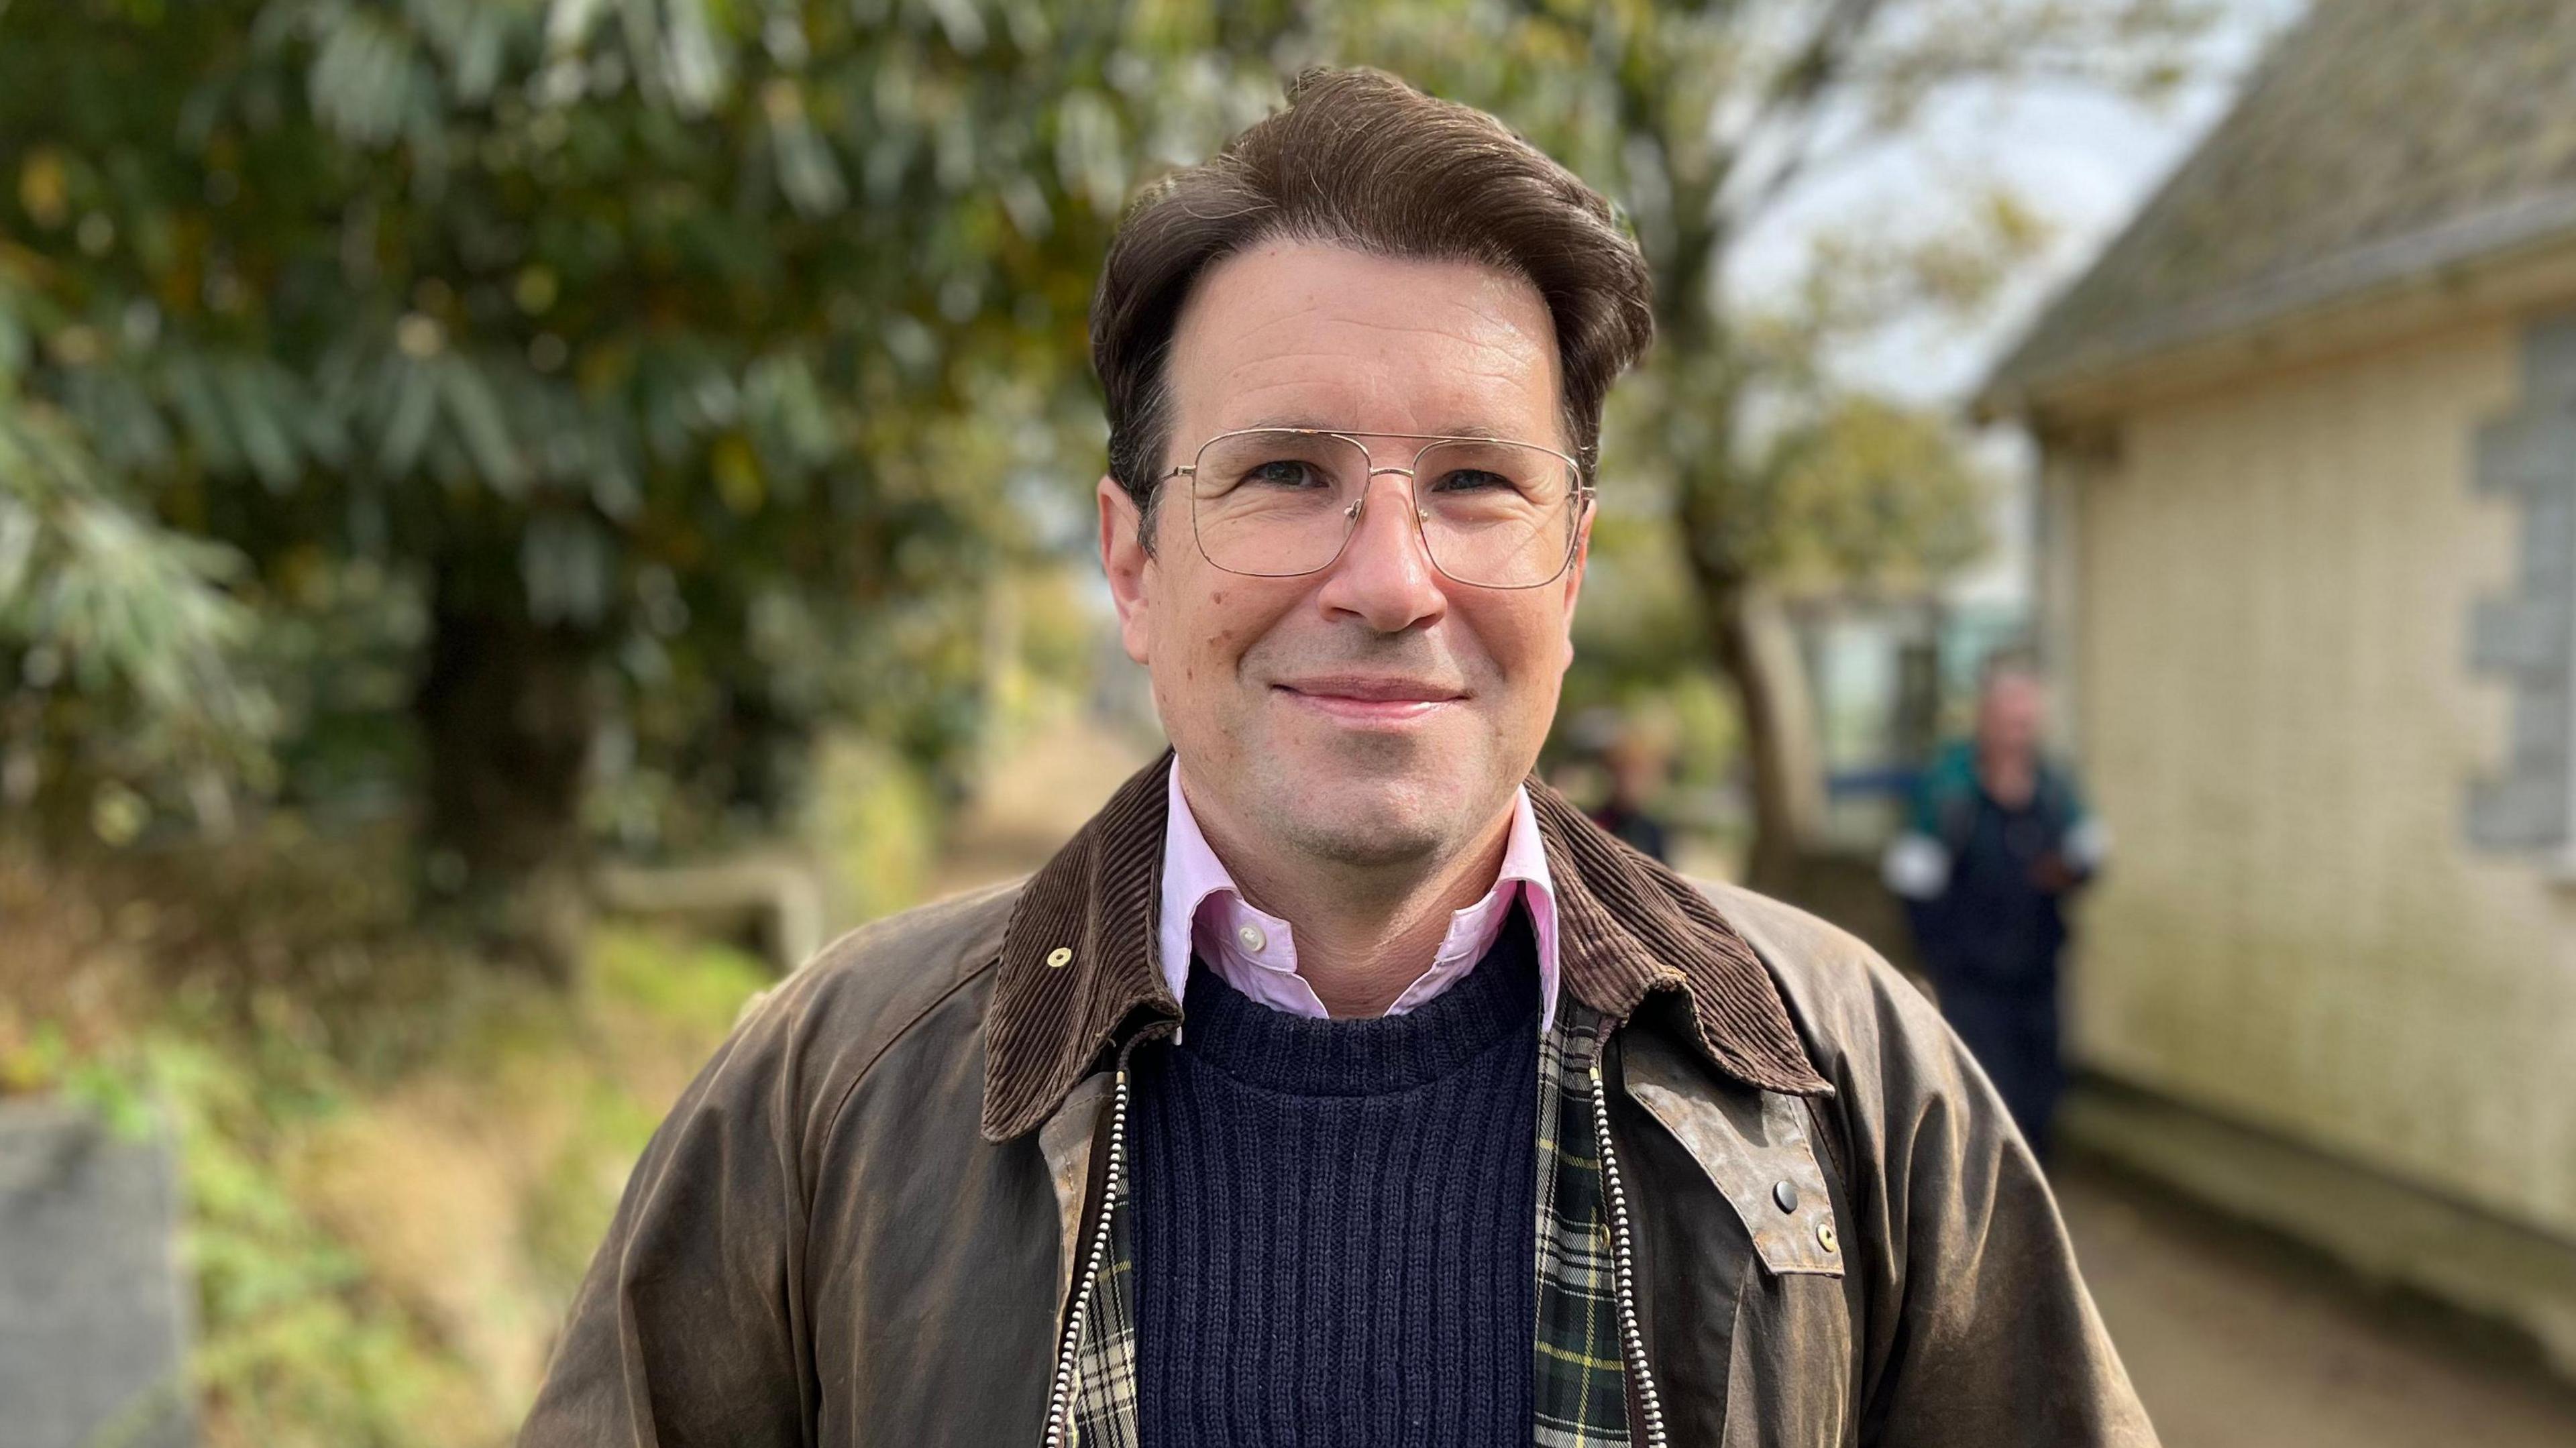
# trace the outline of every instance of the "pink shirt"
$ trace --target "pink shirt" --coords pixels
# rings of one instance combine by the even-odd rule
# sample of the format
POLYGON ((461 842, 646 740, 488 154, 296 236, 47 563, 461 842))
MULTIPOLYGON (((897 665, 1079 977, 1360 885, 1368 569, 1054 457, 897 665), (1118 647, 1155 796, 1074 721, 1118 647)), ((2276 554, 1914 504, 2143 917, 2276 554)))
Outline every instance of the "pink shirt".
MULTIPOLYGON (((1230 986, 1257 1002, 1286 1013, 1320 1019, 1329 1014, 1298 969, 1290 924, 1249 905, 1203 835, 1183 795, 1177 760, 1168 775, 1169 806, 1160 903, 1160 965, 1174 1000, 1184 999, 1194 950, 1230 986)), ((1480 901, 1456 912, 1429 967, 1402 992, 1387 1013, 1400 1015, 1420 1006, 1466 976, 1499 936, 1515 899, 1526 902, 1535 937, 1542 1004, 1541 1032, 1552 1026, 1559 981, 1556 921, 1548 864, 1525 788, 1515 793, 1504 857, 1494 886, 1480 901)))

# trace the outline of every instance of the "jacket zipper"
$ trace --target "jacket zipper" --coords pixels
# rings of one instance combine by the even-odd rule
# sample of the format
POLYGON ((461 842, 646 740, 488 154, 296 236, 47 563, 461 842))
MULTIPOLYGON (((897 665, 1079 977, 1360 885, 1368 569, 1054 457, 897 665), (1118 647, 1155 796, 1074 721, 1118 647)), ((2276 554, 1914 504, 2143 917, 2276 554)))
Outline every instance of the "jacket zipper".
POLYGON ((1596 1058, 1589 1071, 1596 1139, 1613 1240, 1616 1303, 1623 1355, 1642 1421, 1642 1442, 1649 1448, 1667 1448, 1660 1404, 1647 1359, 1635 1301, 1631 1232, 1609 1124, 1607 1091, 1601 1066, 1596 1058))
POLYGON ((1110 1094, 1110 1161, 1100 1177, 1100 1216, 1092 1220, 1092 1244, 1082 1257, 1082 1280, 1074 1284, 1074 1307, 1064 1315, 1064 1338, 1056 1347, 1056 1384, 1046 1391, 1046 1448, 1064 1448, 1072 1442, 1072 1413, 1074 1409, 1074 1362, 1082 1353, 1082 1325, 1092 1312, 1092 1298, 1100 1289, 1100 1268, 1106 1267, 1110 1253, 1110 1216, 1118 1205, 1118 1187, 1126 1178, 1126 1104, 1128 1100, 1128 1057, 1147 1036, 1158 1036, 1163 1031, 1142 1031, 1118 1053, 1118 1083, 1110 1094))

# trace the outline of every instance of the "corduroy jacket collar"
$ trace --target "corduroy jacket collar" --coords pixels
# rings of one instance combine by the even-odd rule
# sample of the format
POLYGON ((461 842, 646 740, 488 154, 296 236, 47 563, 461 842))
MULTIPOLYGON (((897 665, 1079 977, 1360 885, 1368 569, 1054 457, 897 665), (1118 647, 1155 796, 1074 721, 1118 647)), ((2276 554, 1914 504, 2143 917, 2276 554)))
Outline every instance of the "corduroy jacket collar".
MULTIPOLYGON (((1001 1141, 1036 1129, 1135 1019, 1178 1018, 1180 1011, 1154 965, 1169 752, 1129 780, 1024 888, 1006 929, 994 998, 985 1027, 986 1085, 981 1126, 986 1138, 1001 1141)), ((1563 989, 1616 1021, 1625 1021, 1654 990, 1678 991, 1687 1003, 1694 1042, 1715 1067, 1748 1084, 1792 1095, 1828 1095, 1832 1090, 1810 1063, 1777 989, 1748 943, 1689 882, 1603 832, 1535 776, 1527 782, 1555 889, 1563 989)))

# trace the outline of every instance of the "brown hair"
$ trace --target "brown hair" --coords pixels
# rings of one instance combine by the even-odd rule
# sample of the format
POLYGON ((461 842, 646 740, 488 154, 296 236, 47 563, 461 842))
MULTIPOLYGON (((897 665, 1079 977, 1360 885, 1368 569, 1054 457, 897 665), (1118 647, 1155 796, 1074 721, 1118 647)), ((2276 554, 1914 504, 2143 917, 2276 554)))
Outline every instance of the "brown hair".
POLYGON ((1165 361, 1181 308, 1198 277, 1215 262, 1259 243, 1284 237, 1324 241, 1394 257, 1475 262, 1523 276, 1540 292, 1552 316, 1561 363, 1563 420, 1570 446, 1590 477, 1604 398, 1612 381, 1644 352, 1653 334, 1650 272, 1636 244, 1616 223, 1610 204, 1581 180, 1482 111, 1429 97, 1381 70, 1326 68, 1305 71, 1287 89, 1288 106, 1237 135, 1212 158, 1160 180, 1133 202, 1112 241, 1090 315, 1093 362, 1106 394, 1110 472, 1138 504, 1149 531, 1170 427, 1165 361))

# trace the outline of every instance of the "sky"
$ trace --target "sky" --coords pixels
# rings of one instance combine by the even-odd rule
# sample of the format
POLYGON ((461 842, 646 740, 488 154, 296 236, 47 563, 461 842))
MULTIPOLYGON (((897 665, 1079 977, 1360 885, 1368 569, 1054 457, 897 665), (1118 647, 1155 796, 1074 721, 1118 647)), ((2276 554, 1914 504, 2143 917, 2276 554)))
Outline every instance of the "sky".
POLYGON ((2047 302, 2110 242, 2227 108, 2269 40, 2306 9, 2305 0, 2225 0, 2221 19, 2205 38, 2191 79, 2163 101, 2148 106, 2094 90, 2062 86, 1958 94, 1934 106, 1904 138, 1861 154, 1796 192, 1747 243, 1732 280, 1738 289, 1780 285, 1795 274, 1814 236, 1861 219, 1901 225, 1910 209, 1935 214, 1991 181, 2001 181, 2050 224, 2051 238, 2040 260, 2013 280, 1989 316, 1971 327, 1895 328, 1840 360, 1847 374, 1862 385, 1928 405, 1961 404, 2047 302))
MULTIPOLYGON (((2271 40, 2306 11, 2308 0, 2225 0, 2220 20, 2204 38, 2190 80, 2161 101, 2146 105, 2097 90, 2060 86, 1959 94, 1933 106, 1904 137, 1856 156, 1794 193, 1747 243, 1729 280, 1739 292, 1789 284, 1817 235, 1856 224, 1903 226, 1912 211, 1930 215, 1999 181, 2035 210, 2051 229, 2038 261, 2013 278, 1987 314, 1965 326, 1955 319, 1891 327, 1833 359, 1840 373, 1861 387, 1926 406, 1963 411, 1980 383, 2053 298, 2109 244, 2226 111, 2271 40)), ((2017 426, 2006 424, 1984 430, 1976 451, 2002 482, 1990 522, 1996 545, 1988 559, 1955 581, 1946 594, 1957 605, 2018 608, 2028 596, 2034 451, 2017 426)))

